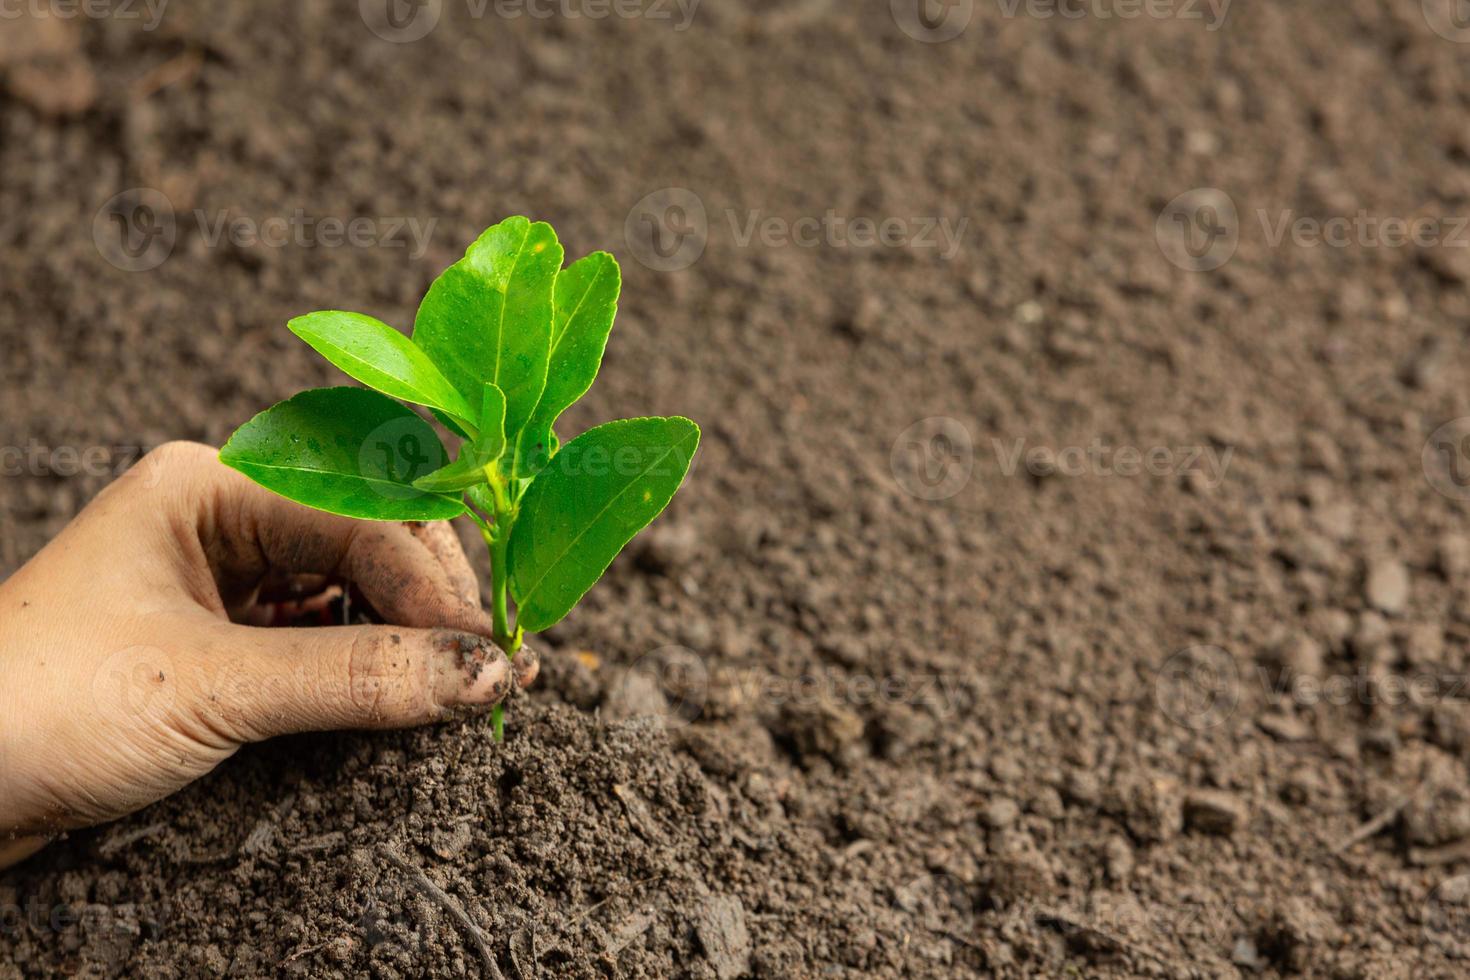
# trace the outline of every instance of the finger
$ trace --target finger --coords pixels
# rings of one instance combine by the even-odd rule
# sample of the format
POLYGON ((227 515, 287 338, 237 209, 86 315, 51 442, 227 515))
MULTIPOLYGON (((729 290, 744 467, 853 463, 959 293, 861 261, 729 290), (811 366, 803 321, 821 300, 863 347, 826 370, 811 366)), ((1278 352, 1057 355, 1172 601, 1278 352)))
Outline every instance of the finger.
POLYGON ((534 648, 524 645, 512 656, 511 661, 518 687, 525 688, 534 682, 539 673, 540 659, 539 655, 534 648))
POLYGON ((465 554, 460 538, 448 521, 411 522, 407 525, 410 531, 434 556, 440 563, 458 594, 468 602, 478 604, 480 600, 480 588, 478 579, 465 554))
POLYGON ((239 742, 310 731, 407 727, 442 720, 458 709, 486 707, 503 701, 516 683, 516 672, 500 648, 483 636, 450 630, 421 630, 387 626, 260 629, 228 625, 215 637, 207 656, 219 668, 212 676, 232 678, 232 683, 194 694, 211 730, 239 742))
POLYGON ((330 580, 324 575, 299 575, 272 568, 254 591, 248 594, 232 593, 226 611, 231 621, 251 625, 272 625, 280 615, 285 615, 325 596, 340 594, 340 587, 329 584, 330 580))
POLYGON ((256 601, 263 604, 296 601, 305 601, 326 591, 331 584, 327 576, 318 574, 295 574, 282 569, 274 569, 267 573, 266 579, 260 585, 256 601))
POLYGON ((188 496, 198 513, 183 516, 197 524, 200 541, 227 608, 254 594, 271 570, 340 577, 353 581, 377 611, 389 622, 411 627, 441 627, 491 635, 493 622, 475 597, 467 597, 462 583, 456 584, 442 562, 405 524, 354 520, 314 510, 271 493, 210 456, 190 460, 201 486, 188 496))
POLYGON ((389 622, 418 627, 444 627, 474 632, 489 636, 493 633, 492 618, 478 601, 478 595, 468 599, 453 582, 442 564, 405 524, 352 522, 348 547, 339 565, 339 573, 356 584, 370 604, 389 622))
POLYGON ((48 838, 42 837, 20 837, 12 839, 0 837, 0 871, 23 860, 41 849, 48 842, 48 838))
POLYGON ((288 600, 273 602, 260 602, 251 606, 239 615, 232 613, 230 617, 231 621, 245 625, 263 627, 318 625, 348 625, 341 617, 343 589, 338 585, 330 585, 321 592, 301 600, 288 600))

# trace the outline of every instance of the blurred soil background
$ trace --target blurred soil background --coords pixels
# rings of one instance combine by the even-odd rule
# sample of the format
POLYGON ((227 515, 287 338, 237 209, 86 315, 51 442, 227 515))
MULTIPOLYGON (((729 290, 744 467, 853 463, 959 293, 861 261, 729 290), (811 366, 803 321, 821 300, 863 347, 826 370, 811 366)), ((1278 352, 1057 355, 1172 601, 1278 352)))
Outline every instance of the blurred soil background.
POLYGON ((360 309, 407 329, 426 286, 487 225, 516 212, 553 222, 572 257, 606 247, 623 263, 624 295, 600 382, 561 427, 564 437, 613 416, 682 413, 703 424, 705 440, 685 491, 569 619, 541 639, 545 678, 511 709, 504 746, 480 722, 402 734, 302 737, 249 749, 191 789, 117 824, 75 834, 0 879, 0 978, 43 976, 1238 976, 1423 977, 1462 975, 1470 948, 1470 525, 1470 368, 1464 355, 1470 272, 1470 39, 1448 0, 1145 4, 1093 0, 1047 17, 1043 3, 798 0, 653 0, 598 18, 585 6, 439 2, 388 9, 375 1, 117 3, 103 17, 4 15, 0 49, 0 575, 18 568, 143 448, 181 437, 218 444, 245 418, 302 387, 341 381, 283 326, 314 308, 360 309))

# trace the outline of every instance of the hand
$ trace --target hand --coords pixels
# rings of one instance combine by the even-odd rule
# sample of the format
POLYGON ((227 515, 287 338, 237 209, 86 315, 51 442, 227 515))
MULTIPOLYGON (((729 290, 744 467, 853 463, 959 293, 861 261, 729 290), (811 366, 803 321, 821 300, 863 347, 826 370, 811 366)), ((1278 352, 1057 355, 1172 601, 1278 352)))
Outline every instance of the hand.
POLYGON ((410 726, 446 718, 459 709, 486 708, 535 678, 538 659, 525 647, 512 664, 490 640, 491 620, 480 606, 478 584, 448 524, 408 525, 355 521, 317 512, 275 496, 218 462, 213 448, 176 442, 153 452, 96 498, 59 536, 0 587, 0 868, 24 856, 57 831, 108 821, 156 801, 208 772, 247 742, 304 731, 410 726), (390 625, 267 629, 257 624, 319 608, 334 581, 350 580, 390 625))

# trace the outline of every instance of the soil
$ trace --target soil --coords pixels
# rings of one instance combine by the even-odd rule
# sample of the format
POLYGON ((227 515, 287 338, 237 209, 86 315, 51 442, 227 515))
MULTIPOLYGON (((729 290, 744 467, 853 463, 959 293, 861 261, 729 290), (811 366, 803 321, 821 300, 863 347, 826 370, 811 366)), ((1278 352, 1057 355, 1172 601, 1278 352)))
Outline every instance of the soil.
POLYGON ((789 0, 701 3, 686 31, 657 18, 510 17, 447 0, 439 27, 413 44, 379 40, 348 3, 175 3, 151 32, 134 20, 6 21, 0 42, 0 444, 28 453, 0 482, 0 575, 15 570, 142 448, 178 437, 220 443, 241 420, 301 387, 337 380, 282 324, 312 308, 358 308, 405 327, 430 279, 488 223, 516 212, 552 221, 572 255, 610 247, 624 264, 624 296, 602 376, 562 434, 620 415, 681 413, 704 424, 704 444, 684 492, 568 620, 539 639, 544 680, 511 706, 501 746, 480 720, 401 734, 299 737, 248 749, 186 791, 116 824, 71 835, 0 879, 0 976, 960 976, 1462 976, 1470 946, 1469 546, 1464 502, 1425 448, 1431 432, 1470 411, 1467 322, 1470 58, 1413 3, 1235 4, 1214 31, 1205 17, 1038 17, 979 2, 964 34, 942 44, 914 40, 883 3, 789 0), (218 214, 257 221, 305 216, 434 221, 427 249, 210 241, 218 214), (827 216, 967 221, 956 248, 744 239, 748 221, 827 216), (158 191, 177 217, 172 253, 151 269, 94 242, 94 217, 120 191, 158 191), (696 194, 709 219, 705 251, 675 270, 624 232, 644 196, 670 186, 696 194), (1354 218, 1438 220, 1442 246, 1274 239, 1280 220, 1354 218), (1175 212, 1235 234, 1236 251, 1216 269, 1169 238, 1175 212), (81 474, 59 449, 100 450, 81 474), (1120 447, 1160 454, 1130 467, 1120 447))

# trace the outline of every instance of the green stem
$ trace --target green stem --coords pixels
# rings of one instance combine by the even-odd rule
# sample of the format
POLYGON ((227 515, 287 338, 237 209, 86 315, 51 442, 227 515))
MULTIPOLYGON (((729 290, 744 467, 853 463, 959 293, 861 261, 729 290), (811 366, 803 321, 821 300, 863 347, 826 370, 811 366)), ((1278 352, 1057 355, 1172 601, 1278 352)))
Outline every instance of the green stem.
MULTIPOLYGON (((507 536, 498 532, 486 540, 490 549, 492 564, 492 615, 495 641, 511 656, 520 648, 520 630, 511 630, 508 607, 508 576, 507 571, 508 543, 503 539, 507 536)), ((501 516, 497 515, 497 527, 503 526, 501 516)))
MULTIPOLYGON (((512 660, 522 642, 522 630, 511 627, 508 606, 508 537, 512 519, 511 508, 501 487, 492 481, 491 487, 496 503, 493 526, 480 528, 490 552, 492 565, 492 614, 493 638, 512 660)), ((491 711, 491 718, 494 742, 503 741, 503 707, 497 704, 491 711)))

